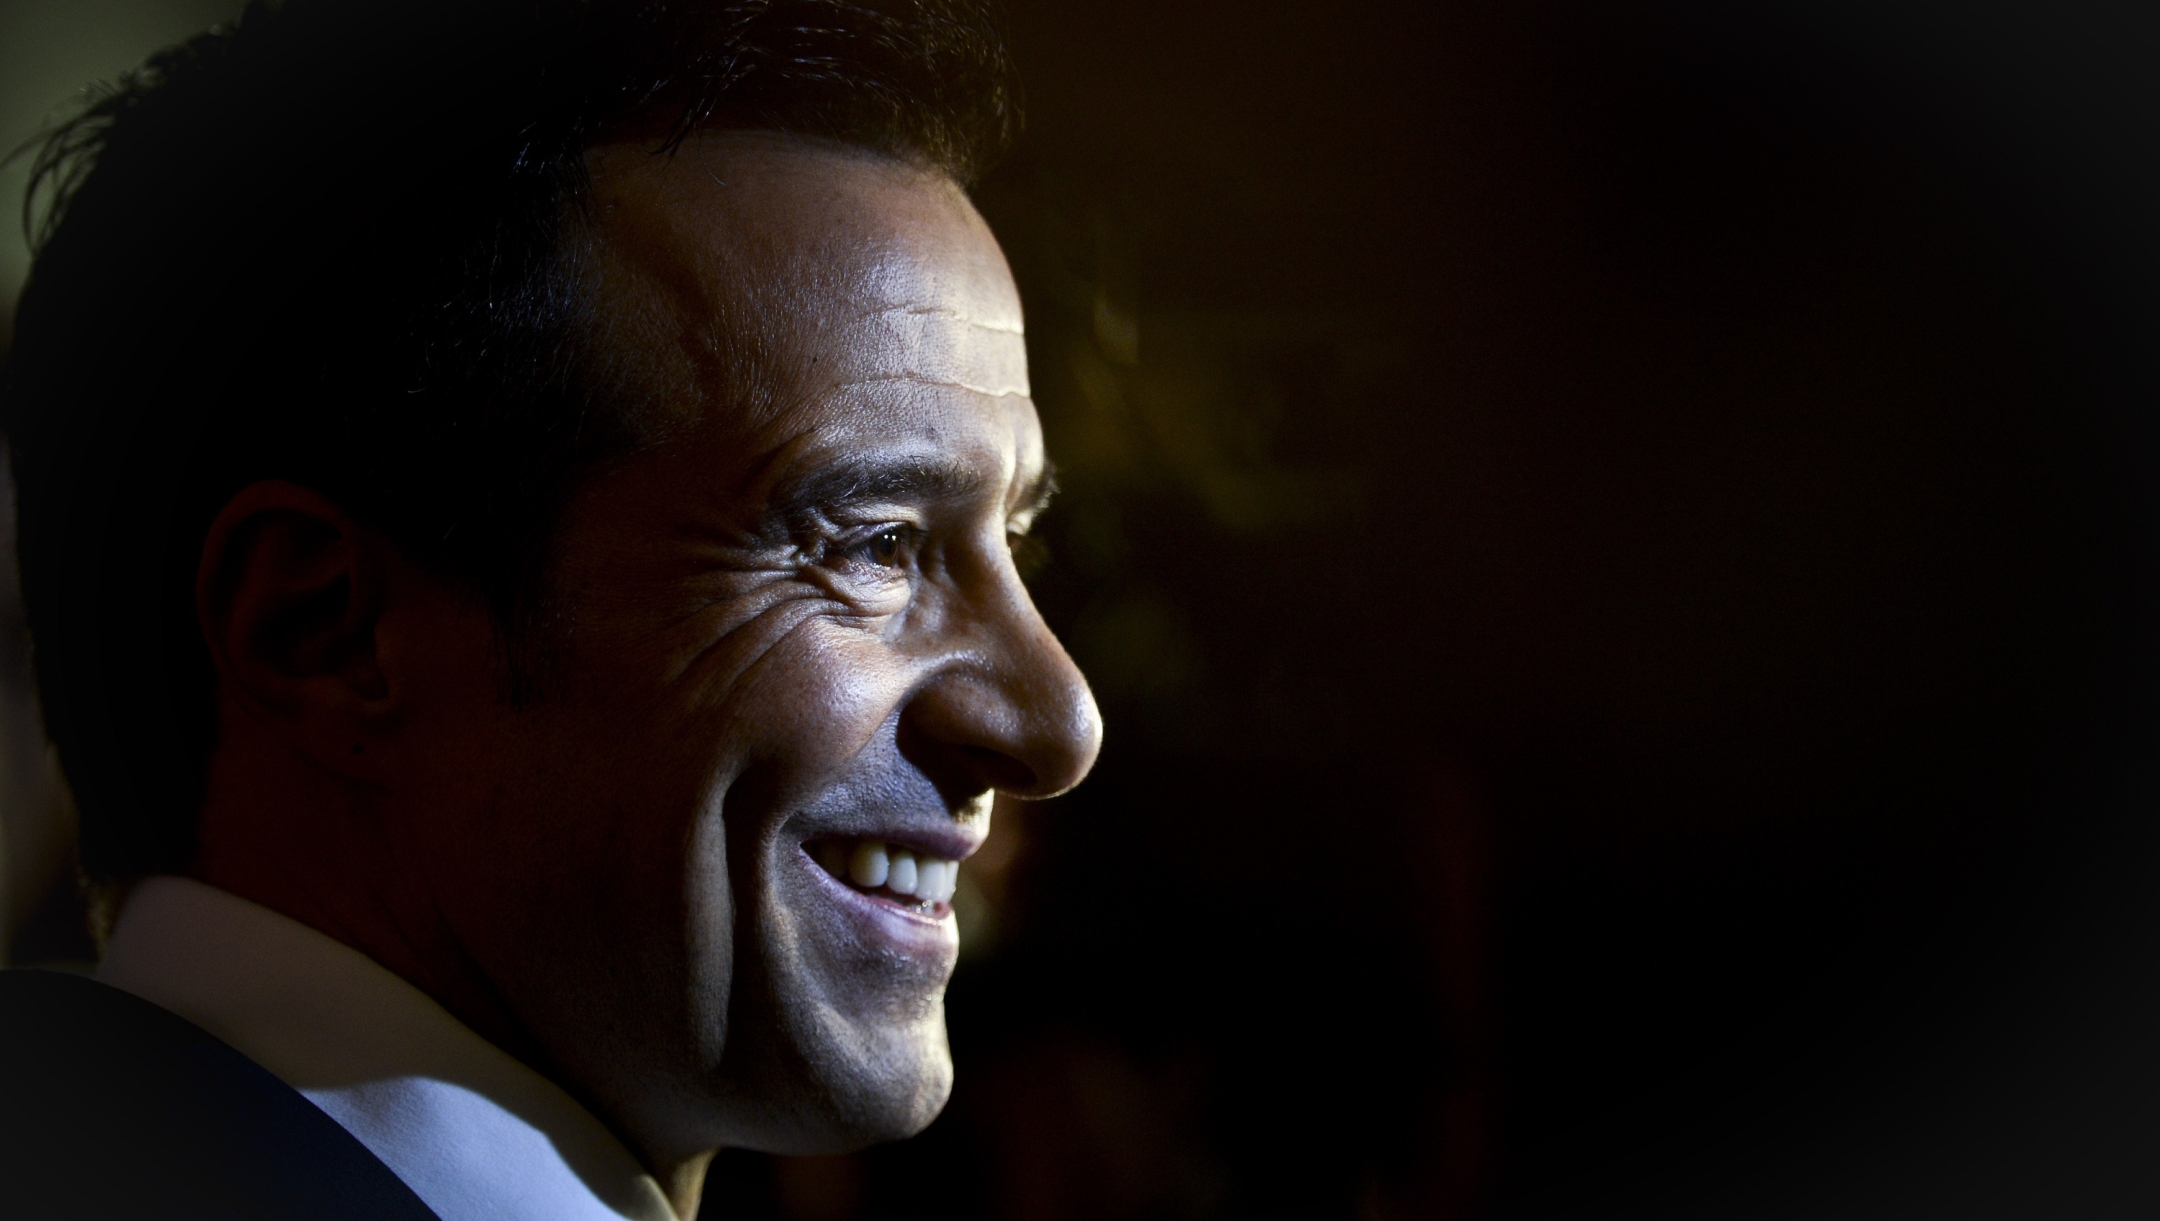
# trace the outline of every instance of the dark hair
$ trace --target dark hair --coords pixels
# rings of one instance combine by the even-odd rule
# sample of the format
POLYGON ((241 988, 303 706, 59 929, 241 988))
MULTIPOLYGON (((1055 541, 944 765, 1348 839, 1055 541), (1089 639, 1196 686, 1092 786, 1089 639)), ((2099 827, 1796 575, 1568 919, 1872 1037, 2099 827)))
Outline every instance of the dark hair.
POLYGON ((318 488, 426 567, 487 605, 516 677, 520 641, 545 633, 547 553, 561 505, 593 467, 638 445, 630 383, 589 338, 590 306, 577 288, 586 151, 601 139, 637 137, 663 155, 694 130, 717 125, 831 139, 944 171, 966 185, 1017 127, 1016 87, 997 30, 972 0, 766 0, 736 4, 605 0, 297 0, 252 4, 239 21, 158 56, 42 144, 31 194, 47 206, 31 277, 20 303, 4 402, 19 504, 19 556, 46 724, 78 799, 85 875, 108 884, 185 866, 194 850, 205 762, 215 739, 214 678, 194 614, 193 577, 209 521, 241 486, 270 477, 318 488))

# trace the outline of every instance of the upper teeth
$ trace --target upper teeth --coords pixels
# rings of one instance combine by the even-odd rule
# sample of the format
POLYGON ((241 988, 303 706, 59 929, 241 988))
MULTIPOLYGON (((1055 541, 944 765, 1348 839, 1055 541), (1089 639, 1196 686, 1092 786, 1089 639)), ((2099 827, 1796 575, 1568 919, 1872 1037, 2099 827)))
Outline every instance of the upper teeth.
POLYGON ((878 840, 857 840, 850 851, 839 851, 844 845, 834 844, 818 854, 828 869, 864 890, 884 889, 901 896, 913 897, 929 905, 950 901, 956 889, 958 861, 922 855, 878 840))

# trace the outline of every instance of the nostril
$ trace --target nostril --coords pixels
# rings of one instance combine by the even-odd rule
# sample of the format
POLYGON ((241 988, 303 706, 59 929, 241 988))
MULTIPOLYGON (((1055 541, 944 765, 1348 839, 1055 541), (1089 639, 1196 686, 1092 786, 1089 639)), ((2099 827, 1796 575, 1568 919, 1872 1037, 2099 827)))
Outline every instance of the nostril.
POLYGON ((960 750, 972 769, 983 782, 979 787, 1020 795, 1032 793, 1040 784, 1036 771, 1021 760, 1003 752, 981 747, 964 747, 960 750))

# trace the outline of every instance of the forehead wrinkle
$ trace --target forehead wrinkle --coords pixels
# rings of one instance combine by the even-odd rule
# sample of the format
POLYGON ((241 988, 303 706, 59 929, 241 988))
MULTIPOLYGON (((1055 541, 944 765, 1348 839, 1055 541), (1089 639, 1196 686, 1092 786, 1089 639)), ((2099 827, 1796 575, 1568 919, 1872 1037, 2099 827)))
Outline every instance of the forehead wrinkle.
POLYGON ((987 398, 1031 398, 1030 389, 1009 387, 994 389, 913 371, 903 371, 887 374, 875 374, 849 378, 833 383, 836 390, 880 383, 902 382, 961 390, 987 398))
POLYGON ((1027 397, 1030 393, 1023 331, 972 319, 966 303, 920 300, 910 303, 896 303, 859 312, 827 334, 844 353, 830 384, 839 387, 896 382, 960 389, 990 398, 1027 397))
POLYGON ((897 304, 857 314, 852 321, 863 321, 886 318, 894 315, 917 316, 935 315, 951 319, 963 325, 1003 335, 1024 336, 1025 332, 1023 325, 1005 325, 983 320, 970 314, 943 305, 916 305, 897 304))
POLYGON ((880 385, 933 394, 966 393, 985 405, 1027 402, 1030 395, 1020 305, 994 240, 955 186, 938 181, 936 199, 889 201, 883 185, 800 179, 793 155, 772 166, 760 153, 715 184, 708 164, 634 158, 604 177, 610 187, 596 226, 604 270, 628 316, 610 320, 643 341, 643 378, 664 430, 693 426, 716 411, 751 429, 785 420, 838 394, 876 396, 880 385))

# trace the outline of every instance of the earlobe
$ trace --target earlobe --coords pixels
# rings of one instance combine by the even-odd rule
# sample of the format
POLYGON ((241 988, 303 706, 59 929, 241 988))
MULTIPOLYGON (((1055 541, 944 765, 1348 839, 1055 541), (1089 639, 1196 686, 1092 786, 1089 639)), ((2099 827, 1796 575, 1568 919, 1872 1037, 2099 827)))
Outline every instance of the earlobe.
POLYGON ((377 630, 385 602, 384 542, 317 491, 281 481, 263 481, 243 489, 225 505, 206 536, 197 577, 198 620, 223 692, 245 713, 259 719, 324 764, 346 771, 371 730, 390 713, 395 694, 380 662, 377 630))

